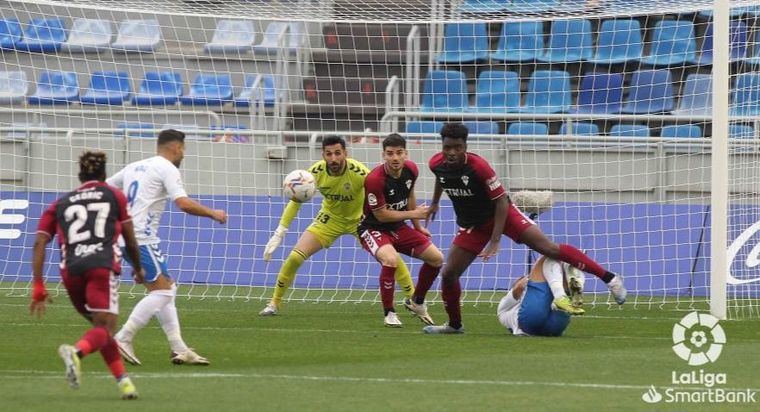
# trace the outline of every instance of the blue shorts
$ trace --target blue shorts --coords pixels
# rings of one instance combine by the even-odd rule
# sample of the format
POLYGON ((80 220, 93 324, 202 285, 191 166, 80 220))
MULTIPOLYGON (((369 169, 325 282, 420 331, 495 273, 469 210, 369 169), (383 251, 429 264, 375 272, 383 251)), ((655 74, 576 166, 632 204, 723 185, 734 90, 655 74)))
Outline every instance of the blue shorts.
POLYGON ((530 335, 539 336, 561 336, 569 324, 570 320, 570 315, 564 312, 551 309, 551 305, 554 299, 553 295, 549 287, 548 283, 528 281, 526 291, 519 310, 518 319, 518 323, 521 330, 530 335))
MULTIPOLYGON (((145 273, 145 282, 150 283, 155 282, 157 279, 159 274, 163 274, 168 277, 171 278, 168 273, 166 262, 167 257, 160 249, 159 244, 154 244, 150 245, 139 245, 140 260, 145 273)), ((125 248, 122 248, 123 255, 126 260, 131 263, 126 252, 125 248)))

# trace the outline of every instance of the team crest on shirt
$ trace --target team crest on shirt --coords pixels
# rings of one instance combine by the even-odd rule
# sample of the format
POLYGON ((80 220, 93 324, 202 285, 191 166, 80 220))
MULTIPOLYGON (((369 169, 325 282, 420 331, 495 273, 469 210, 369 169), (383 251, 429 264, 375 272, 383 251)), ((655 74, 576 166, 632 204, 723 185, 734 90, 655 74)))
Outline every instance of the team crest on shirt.
POLYGON ((469 182, 469 177, 467 175, 463 175, 461 178, 463 183, 464 183, 465 186, 467 186, 469 182))
POLYGON ((344 188, 346 191, 350 191, 351 189, 351 184, 347 182, 344 184, 344 188))
POLYGON ((409 179, 405 182, 407 189, 410 189, 412 184, 412 180, 410 179, 409 179))
POLYGON ((368 204, 371 206, 376 206, 377 204, 377 200, 376 196, 372 193, 371 193, 367 195, 368 204))

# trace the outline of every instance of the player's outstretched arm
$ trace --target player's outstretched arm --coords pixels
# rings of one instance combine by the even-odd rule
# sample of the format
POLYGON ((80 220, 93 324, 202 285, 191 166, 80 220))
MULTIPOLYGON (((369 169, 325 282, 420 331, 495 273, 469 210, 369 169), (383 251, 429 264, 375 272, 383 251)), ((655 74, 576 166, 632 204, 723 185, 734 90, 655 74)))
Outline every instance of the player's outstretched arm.
POLYGON ((227 219, 227 215, 225 211, 220 209, 211 209, 195 201, 188 197, 180 197, 175 200, 175 204, 184 212, 192 215, 210 218, 222 224, 226 223, 227 219))
POLYGON ((268 262, 270 260, 273 253, 281 243, 290 225, 296 216, 301 207, 302 203, 291 200, 289 201, 282 214, 278 227, 277 227, 267 243, 264 250, 263 259, 268 262))
POLYGON ((135 237, 133 224, 131 221, 123 222, 122 231, 122 235, 125 241, 125 246, 127 254, 133 266, 133 277, 136 283, 141 284, 144 280, 144 272, 141 265, 140 256, 138 245, 135 237))
POLYGON ((45 304, 51 301, 49 296, 46 290, 42 274, 46 255, 46 248, 51 239, 49 233, 38 232, 36 236, 33 248, 32 266, 33 272, 33 283, 32 300, 30 304, 30 313, 33 315, 42 316, 45 312, 45 304))

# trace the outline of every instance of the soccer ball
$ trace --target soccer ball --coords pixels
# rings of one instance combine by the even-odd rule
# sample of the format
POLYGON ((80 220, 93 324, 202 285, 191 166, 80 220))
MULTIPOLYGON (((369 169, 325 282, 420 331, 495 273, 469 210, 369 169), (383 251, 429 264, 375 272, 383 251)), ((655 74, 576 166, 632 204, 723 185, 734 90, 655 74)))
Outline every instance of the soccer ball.
POLYGON ((316 189, 314 176, 306 170, 294 170, 286 176, 283 182, 283 195, 287 198, 297 202, 305 202, 309 200, 314 196, 316 189))

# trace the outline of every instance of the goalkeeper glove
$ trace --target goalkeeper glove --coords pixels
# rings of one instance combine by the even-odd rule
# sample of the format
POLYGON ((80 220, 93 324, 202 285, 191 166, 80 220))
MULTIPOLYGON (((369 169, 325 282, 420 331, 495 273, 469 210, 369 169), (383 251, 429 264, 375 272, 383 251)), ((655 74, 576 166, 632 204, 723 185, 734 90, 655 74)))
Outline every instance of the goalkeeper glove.
POLYGON ((42 302, 48 300, 48 294, 46 290, 44 282, 41 278, 36 278, 33 284, 33 288, 32 297, 33 302, 42 302))
POLYGON ((286 226, 279 225, 267 243, 264 252, 263 256, 264 260, 268 262, 271 258, 273 253, 276 249, 281 243, 285 234, 286 234, 287 230, 286 226))

